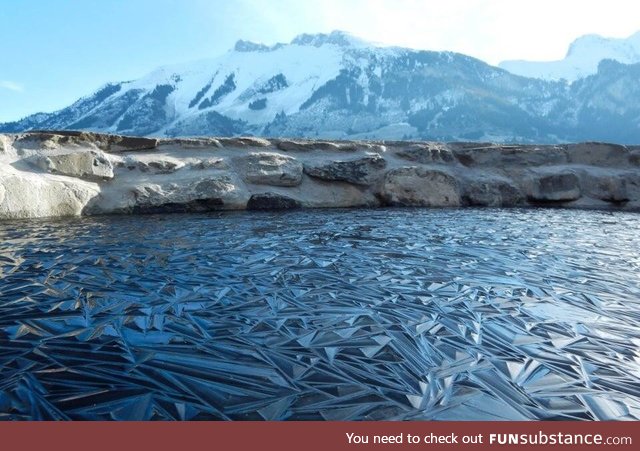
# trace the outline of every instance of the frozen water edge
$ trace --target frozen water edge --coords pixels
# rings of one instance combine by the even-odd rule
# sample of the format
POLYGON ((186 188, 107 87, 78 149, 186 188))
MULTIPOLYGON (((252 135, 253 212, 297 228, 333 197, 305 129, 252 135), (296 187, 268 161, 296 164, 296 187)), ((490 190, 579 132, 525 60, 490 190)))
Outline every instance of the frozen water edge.
POLYGON ((318 210, 281 213, 226 213, 132 217, 108 217, 0 223, 0 418, 29 419, 485 419, 640 419, 640 238, 637 214, 563 210, 452 210, 318 210))

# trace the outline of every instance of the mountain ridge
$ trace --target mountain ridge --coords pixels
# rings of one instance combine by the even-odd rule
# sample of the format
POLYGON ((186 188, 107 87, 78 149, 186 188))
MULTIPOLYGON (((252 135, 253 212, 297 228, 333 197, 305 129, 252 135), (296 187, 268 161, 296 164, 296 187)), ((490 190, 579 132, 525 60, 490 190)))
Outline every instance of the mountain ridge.
POLYGON ((219 57, 195 62, 163 66, 136 80, 111 83, 55 113, 39 113, 11 123, 0 124, 0 132, 16 132, 38 129, 72 129, 145 136, 243 135, 335 139, 411 139, 449 141, 541 142, 552 143, 575 141, 620 141, 619 135, 608 131, 614 123, 616 130, 624 130, 623 143, 639 142, 640 95, 635 87, 640 66, 614 62, 601 64, 597 72, 572 84, 518 76, 469 56, 453 52, 420 51, 396 47, 382 47, 367 43, 347 33, 336 31, 328 34, 300 35, 287 44, 266 45, 241 40, 229 51, 219 57))
POLYGON ((596 73, 598 64, 603 60, 610 59, 626 64, 633 64, 640 63, 640 32, 637 32, 626 38, 609 38, 596 34, 588 34, 575 39, 570 45, 564 58, 560 60, 550 61, 509 60, 501 62, 498 66, 517 75, 548 80, 565 80, 569 83, 596 73))

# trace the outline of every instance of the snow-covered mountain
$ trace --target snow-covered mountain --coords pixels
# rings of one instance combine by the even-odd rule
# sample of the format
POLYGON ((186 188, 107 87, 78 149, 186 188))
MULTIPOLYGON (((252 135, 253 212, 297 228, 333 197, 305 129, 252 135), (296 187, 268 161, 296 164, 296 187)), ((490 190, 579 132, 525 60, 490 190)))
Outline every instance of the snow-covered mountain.
POLYGON ((627 38, 620 39, 614 38, 607 38, 593 34, 580 37, 571 44, 564 59, 556 61, 542 62, 518 60, 501 62, 499 67, 518 75, 549 80, 564 80, 571 82, 597 72, 599 63, 603 60, 608 59, 617 61, 626 64, 640 63, 640 31, 627 38))
POLYGON ((108 84, 96 92, 57 112, 36 114, 16 122, 0 124, 0 133, 40 129, 78 129, 134 135, 170 136, 219 135, 243 135, 345 139, 409 139, 509 141, 518 142, 555 142, 589 140, 640 142, 640 65, 627 65, 606 60, 600 63, 597 73, 572 84, 522 77, 461 54, 375 46, 342 32, 328 34, 300 35, 290 43, 271 46, 242 41, 221 57, 193 63, 165 66, 138 80, 108 84))

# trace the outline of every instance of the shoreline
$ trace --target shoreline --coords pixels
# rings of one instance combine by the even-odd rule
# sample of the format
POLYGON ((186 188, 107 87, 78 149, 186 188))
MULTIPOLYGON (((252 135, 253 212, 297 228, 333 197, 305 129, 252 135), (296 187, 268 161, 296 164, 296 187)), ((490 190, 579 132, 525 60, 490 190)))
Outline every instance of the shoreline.
POLYGON ((338 141, 244 137, 234 138, 176 138, 162 139, 65 131, 40 131, 0 135, 0 220, 112 214, 184 213, 229 210, 269 210, 309 208, 450 207, 478 207, 571 208, 613 211, 640 211, 640 147, 595 142, 557 145, 525 145, 482 143, 394 141, 338 141))

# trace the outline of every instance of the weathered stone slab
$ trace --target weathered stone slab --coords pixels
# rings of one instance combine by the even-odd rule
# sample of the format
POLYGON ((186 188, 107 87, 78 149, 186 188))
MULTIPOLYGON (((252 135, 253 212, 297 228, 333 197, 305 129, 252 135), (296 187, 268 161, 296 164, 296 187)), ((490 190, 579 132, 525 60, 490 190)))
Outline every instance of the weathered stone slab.
POLYGON ((224 159, 220 158, 211 158, 207 159, 203 159, 190 165, 192 169, 200 170, 215 169, 228 169, 229 167, 227 163, 224 159))
POLYGON ((87 180, 96 181, 111 179, 114 177, 113 166, 109 159, 95 151, 85 151, 58 155, 44 156, 39 158, 36 164, 42 169, 50 173, 75 177, 87 180))
POLYGON ((277 148, 284 151, 296 151, 300 152, 315 151, 357 151, 357 150, 370 147, 370 146, 364 143, 348 142, 339 142, 296 140, 282 140, 277 142, 277 148))
POLYGON ((396 153, 397 156, 406 160, 422 164, 441 163, 449 163, 454 161, 454 157, 450 149, 447 148, 446 145, 438 143, 430 143, 426 144, 412 144, 407 147, 402 149, 396 153))
POLYGON ((200 138, 180 138, 162 139, 158 144, 159 148, 165 148, 174 146, 183 149, 198 149, 198 150, 222 148, 223 147, 219 140, 215 138, 204 137, 200 138))
POLYGON ((472 206, 505 207, 517 206, 523 204, 525 200, 525 196, 515 184, 509 180, 496 178, 484 178, 482 179, 469 181, 465 184, 463 196, 463 200, 465 204, 472 206))
POLYGON ((98 191, 94 185, 79 180, 75 183, 69 183, 48 179, 32 174, 23 175, 19 174, 3 174, 0 178, 0 218, 28 218, 78 216, 82 214, 85 207, 92 199, 98 195, 98 191))
POLYGON ((290 156, 282 155, 275 153, 261 152, 259 153, 252 153, 236 160, 246 182, 254 184, 289 187, 298 185, 302 182, 303 166, 298 160, 290 156))
POLYGON ((630 197, 627 187, 627 181, 623 174, 608 174, 601 171, 594 172, 585 171, 580 174, 580 181, 581 189, 584 195, 593 198, 613 203, 622 203, 628 201, 630 197))
POLYGON ((125 165, 129 170, 137 169, 144 173, 163 174, 168 174, 173 173, 182 168, 185 167, 185 163, 177 159, 171 158, 158 158, 156 159, 133 159, 125 163, 125 165))
POLYGON ((629 151, 626 146, 606 143, 586 142, 587 143, 569 144, 567 150, 568 159, 570 163, 603 167, 620 166, 624 166, 628 164, 629 160, 629 151))
POLYGON ((301 207, 301 203, 298 201, 287 196, 274 193, 263 193, 252 195, 247 204, 247 210, 272 210, 295 209, 301 207))
POLYGON ((561 146, 513 146, 490 144, 492 145, 466 146, 460 146, 455 143, 451 143, 447 145, 452 149, 453 154, 458 161, 465 166, 472 167, 499 167, 510 166, 529 167, 564 164, 568 161, 565 148, 561 146))
POLYGON ((205 211, 213 209, 240 209, 245 208, 249 195, 247 191, 236 182, 231 174, 222 174, 215 176, 194 180, 183 184, 168 183, 160 184, 148 183, 136 187, 131 191, 133 202, 131 207, 134 212, 147 212, 151 213, 164 212, 205 211))
POLYGON ((312 177, 327 181, 341 181, 364 186, 369 185, 376 179, 380 177, 382 170, 386 167, 387 163, 384 158, 377 156, 372 156, 354 160, 340 161, 333 161, 327 164, 315 166, 305 165, 304 170, 306 174, 312 177))
POLYGON ((60 131, 30 132, 29 134, 19 138, 19 140, 27 140, 34 139, 51 144, 52 143, 58 146, 94 146, 101 150, 113 152, 148 150, 156 148, 160 141, 156 138, 117 135, 80 131, 58 130, 60 131))
POLYGON ((579 179, 575 173, 566 171, 537 175, 530 182, 527 197, 530 201, 537 202, 567 202, 577 200, 581 195, 579 179))
POLYGON ((218 143, 224 147, 240 148, 255 147, 268 147, 272 145, 270 141, 266 139, 262 138, 250 137, 235 137, 231 138, 216 138, 218 143))
POLYGON ((453 207, 461 205, 461 196, 458 182, 455 177, 445 171, 416 167, 406 167, 389 171, 386 175, 380 195, 382 202, 388 205, 401 206, 453 207))

